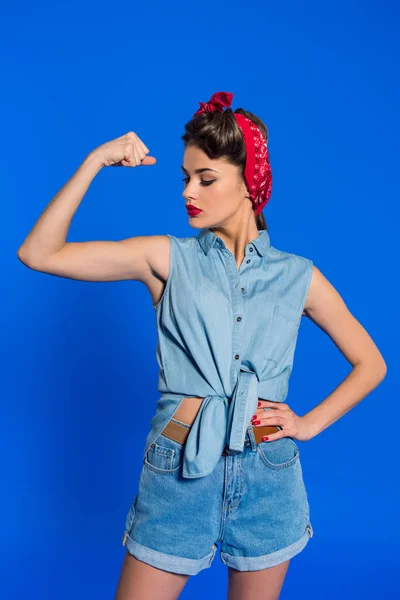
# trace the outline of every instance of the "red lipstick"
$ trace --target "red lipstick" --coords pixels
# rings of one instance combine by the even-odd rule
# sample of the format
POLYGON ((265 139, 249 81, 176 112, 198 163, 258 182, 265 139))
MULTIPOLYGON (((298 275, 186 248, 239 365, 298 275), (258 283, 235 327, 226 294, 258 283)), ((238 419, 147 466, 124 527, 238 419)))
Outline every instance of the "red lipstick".
POLYGON ((199 209, 193 205, 190 204, 186 206, 187 214, 188 212, 189 216, 195 216, 203 212, 201 209, 199 209))

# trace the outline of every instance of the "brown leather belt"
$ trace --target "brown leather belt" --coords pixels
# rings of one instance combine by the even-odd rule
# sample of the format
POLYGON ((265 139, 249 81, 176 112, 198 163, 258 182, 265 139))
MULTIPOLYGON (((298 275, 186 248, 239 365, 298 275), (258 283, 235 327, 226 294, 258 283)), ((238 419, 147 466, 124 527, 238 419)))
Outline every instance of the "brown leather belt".
MULTIPOLYGON (((185 425, 177 422, 171 419, 161 433, 165 436, 184 445, 189 434, 191 426, 190 424, 185 425)), ((281 430, 276 426, 254 426, 253 431, 256 443, 259 444, 264 436, 270 434, 274 433, 281 430)), ((228 446, 226 445, 222 454, 222 456, 228 456, 227 450, 228 446)))

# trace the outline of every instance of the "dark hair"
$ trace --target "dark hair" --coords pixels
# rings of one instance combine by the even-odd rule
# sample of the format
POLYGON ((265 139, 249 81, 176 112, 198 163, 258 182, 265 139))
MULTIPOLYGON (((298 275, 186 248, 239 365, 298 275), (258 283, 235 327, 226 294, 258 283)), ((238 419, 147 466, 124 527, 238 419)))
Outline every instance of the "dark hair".
MULTIPOLYGON (((262 132, 267 142, 268 140, 268 130, 265 124, 257 117, 252 113, 241 108, 236 109, 233 113, 232 108, 227 108, 222 112, 217 110, 198 114, 185 124, 185 129, 186 133, 181 137, 184 143, 185 149, 189 144, 194 145, 204 151, 210 159, 222 158, 226 158, 228 162, 241 168, 240 172, 243 182, 246 157, 246 150, 242 132, 234 116, 234 112, 244 115, 253 121, 262 132)), ((260 230, 264 229, 268 230, 266 222, 262 211, 255 218, 257 228, 260 230)))

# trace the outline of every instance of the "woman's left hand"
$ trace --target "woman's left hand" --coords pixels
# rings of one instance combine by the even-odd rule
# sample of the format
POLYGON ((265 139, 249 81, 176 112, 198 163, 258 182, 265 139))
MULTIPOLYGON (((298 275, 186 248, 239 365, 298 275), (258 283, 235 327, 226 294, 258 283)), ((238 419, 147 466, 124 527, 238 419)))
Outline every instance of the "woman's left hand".
POLYGON ((267 435, 269 442, 284 437, 290 437, 302 441, 308 441, 312 437, 306 423, 303 418, 294 413, 287 404, 279 402, 274 402, 267 400, 257 400, 261 405, 257 408, 255 413, 256 419, 252 418, 252 424, 256 427, 266 425, 273 425, 283 427, 280 431, 267 435), (263 409, 268 407, 268 411, 263 409), (259 424, 254 422, 259 420, 259 424))

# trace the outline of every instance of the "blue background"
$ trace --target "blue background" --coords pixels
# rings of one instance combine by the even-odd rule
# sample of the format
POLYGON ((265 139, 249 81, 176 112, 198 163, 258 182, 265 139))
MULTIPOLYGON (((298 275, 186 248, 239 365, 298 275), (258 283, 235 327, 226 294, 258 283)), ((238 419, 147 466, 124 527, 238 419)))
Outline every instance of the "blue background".
MULTIPOLYGON (((258 115, 269 128, 269 146, 273 177, 273 194, 264 212, 273 246, 311 258, 340 293, 351 311, 368 331, 386 359, 388 374, 379 387, 345 416, 307 443, 299 442, 314 534, 306 549, 292 560, 280 598, 341 599, 392 598, 399 594, 398 571, 399 521, 395 495, 398 477, 398 325, 399 77, 399 8, 396 2, 339 1, 334 3, 308 2, 155 3, 55 2, 3 4, 0 17, 2 133, 1 156, 2 202, 1 421, 1 598, 112 599, 125 551, 121 544, 126 514, 136 493, 143 448, 158 397, 155 322, 149 291, 137 281, 98 283, 71 280, 29 270, 15 254, 47 204, 94 148, 133 129, 157 159, 156 166, 102 170, 94 179, 71 224, 67 241, 116 240, 134 236, 170 233, 180 237, 199 233, 189 226, 183 198, 182 165, 184 124, 215 91, 233 91, 233 108, 242 107, 258 115)), ((350 371, 350 365, 324 332, 304 317, 301 326, 287 403, 300 416, 324 399, 350 371)), ((212 567, 189 579, 181 598, 225 598, 228 574, 217 553, 212 567)))

